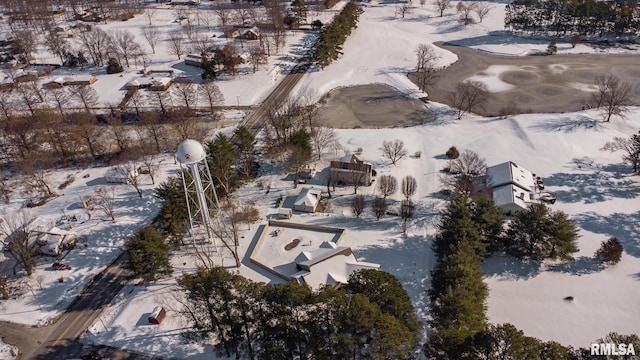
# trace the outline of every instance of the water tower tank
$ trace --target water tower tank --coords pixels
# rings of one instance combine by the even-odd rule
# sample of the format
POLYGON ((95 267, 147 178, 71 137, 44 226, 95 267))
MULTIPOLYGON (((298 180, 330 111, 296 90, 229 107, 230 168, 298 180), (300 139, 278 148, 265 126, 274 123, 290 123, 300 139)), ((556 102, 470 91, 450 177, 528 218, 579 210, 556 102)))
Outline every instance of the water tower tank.
POLYGON ((202 145, 198 141, 192 140, 185 140, 179 144, 176 154, 176 158, 178 162, 184 165, 200 162, 205 158, 206 154, 204 149, 202 145))

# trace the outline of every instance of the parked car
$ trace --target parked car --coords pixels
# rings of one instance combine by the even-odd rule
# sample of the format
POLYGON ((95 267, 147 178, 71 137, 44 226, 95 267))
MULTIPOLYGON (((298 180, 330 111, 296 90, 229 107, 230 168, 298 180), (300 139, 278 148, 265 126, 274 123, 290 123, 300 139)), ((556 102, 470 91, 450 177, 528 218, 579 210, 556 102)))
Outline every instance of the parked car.
POLYGON ((67 264, 59 262, 54 262, 52 265, 52 269, 55 270, 70 270, 71 268, 71 266, 67 264))

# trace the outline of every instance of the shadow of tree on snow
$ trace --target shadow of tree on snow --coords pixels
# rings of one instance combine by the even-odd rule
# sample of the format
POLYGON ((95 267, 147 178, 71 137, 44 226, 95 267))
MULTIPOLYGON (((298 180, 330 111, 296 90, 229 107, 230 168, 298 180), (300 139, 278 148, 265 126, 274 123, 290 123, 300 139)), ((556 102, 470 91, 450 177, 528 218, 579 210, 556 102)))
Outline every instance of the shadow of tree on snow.
POLYGON ((581 214, 577 215, 574 219, 583 230, 605 235, 602 240, 611 237, 616 237, 623 247, 625 253, 635 257, 640 257, 640 210, 633 213, 628 214, 620 213, 615 213, 605 216, 591 212, 581 214))
MULTIPOLYGON (((631 199, 640 195, 640 186, 637 180, 633 179, 631 169, 623 164, 610 164, 612 165, 600 166, 589 165, 589 172, 577 173, 556 173, 544 179, 545 185, 550 186, 566 187, 571 186, 569 190, 563 189, 555 191, 558 200, 565 202, 572 203, 583 202, 588 204, 607 201, 613 198, 618 198, 631 199)), ((578 159, 573 159, 579 169, 583 168, 578 159)))
POLYGON ((500 254, 502 255, 493 255, 485 259, 482 263, 482 271, 486 277, 499 277, 501 281, 523 279, 530 279, 540 274, 542 267, 542 262, 530 260, 521 260, 508 255, 500 254))
POLYGON ((601 271, 605 269, 605 265, 603 264, 597 259, 590 257, 582 256, 570 261, 566 261, 558 264, 553 264, 548 266, 546 269, 552 272, 557 272, 575 275, 585 275, 595 273, 601 271))

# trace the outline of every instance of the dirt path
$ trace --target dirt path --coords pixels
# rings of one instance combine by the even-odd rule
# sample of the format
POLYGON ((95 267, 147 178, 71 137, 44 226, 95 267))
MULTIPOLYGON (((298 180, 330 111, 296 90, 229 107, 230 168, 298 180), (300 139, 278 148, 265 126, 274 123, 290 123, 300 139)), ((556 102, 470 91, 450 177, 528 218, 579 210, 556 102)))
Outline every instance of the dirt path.
MULTIPOLYGON (((438 102, 447 103, 447 94, 454 90, 456 85, 472 77, 477 80, 485 79, 487 83, 497 84, 481 115, 490 116, 498 115, 504 109, 515 107, 521 111, 555 113, 581 110, 585 104, 589 104, 590 90, 593 91, 596 77, 602 74, 611 74, 632 85, 640 83, 640 56, 612 54, 605 55, 587 54, 575 54, 544 56, 499 56, 464 47, 437 43, 437 45, 456 54, 460 60, 439 72, 440 77, 429 93, 429 99, 438 102)), ((640 105, 640 87, 635 86, 633 98, 634 105, 640 105)))

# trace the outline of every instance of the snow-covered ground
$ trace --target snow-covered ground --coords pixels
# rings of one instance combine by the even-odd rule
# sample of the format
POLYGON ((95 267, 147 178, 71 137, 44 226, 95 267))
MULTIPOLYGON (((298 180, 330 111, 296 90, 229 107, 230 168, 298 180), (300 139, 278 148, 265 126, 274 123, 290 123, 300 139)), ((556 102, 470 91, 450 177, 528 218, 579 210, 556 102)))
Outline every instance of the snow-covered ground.
MULTIPOLYGON (((361 158, 373 163, 379 175, 391 174, 399 178, 410 174, 418 180, 418 190, 414 198, 417 208, 405 238, 402 234, 399 217, 387 216, 377 221, 369 211, 357 219, 351 214, 348 195, 352 193, 352 188, 338 189, 326 213, 295 215, 291 221, 344 228, 348 230, 341 245, 350 246, 359 260, 380 263, 382 269, 397 276, 410 294, 421 320, 428 318, 428 303, 424 291, 429 285, 429 274, 434 262, 430 247, 444 199, 439 194, 438 173, 446 163, 443 154, 451 146, 476 151, 491 165, 511 160, 542 177, 548 190, 558 194, 558 200, 551 208, 567 212, 580 226, 580 250, 574 262, 562 264, 525 263, 502 257, 489 259, 482 265, 489 288, 488 317, 494 323, 511 322, 528 335, 582 347, 611 331, 637 334, 640 321, 640 237, 640 178, 621 162, 621 154, 599 151, 603 144, 616 136, 628 137, 640 129, 640 109, 632 108, 627 120, 614 119, 611 123, 602 123, 594 111, 558 114, 532 114, 501 118, 464 117, 457 121, 448 107, 433 103, 426 106, 438 115, 434 122, 412 128, 337 130, 341 143, 351 152, 363 148, 361 158), (589 260, 601 241, 615 235, 626 248, 621 263, 609 268, 600 268, 589 260), (383 159, 379 149, 383 140, 403 139, 410 153, 422 151, 421 159, 407 157, 394 166, 383 159), (574 302, 562 301, 565 296, 574 296, 574 302)), ((369 6, 365 8, 359 24, 345 44, 343 57, 325 69, 306 75, 297 91, 319 97, 335 87, 371 83, 386 83, 416 97, 423 96, 404 74, 414 67, 414 51, 418 44, 440 41, 453 41, 480 49, 504 54, 521 55, 546 48, 547 42, 513 38, 502 32, 504 4, 497 4, 483 23, 466 26, 459 25, 451 9, 440 19, 430 5, 415 8, 405 19, 396 18, 394 5, 369 6)), ((184 343, 180 335, 187 325, 172 300, 176 277, 195 266, 194 260, 186 254, 176 254, 174 276, 147 287, 128 285, 93 326, 85 340, 173 358, 215 359, 208 345, 184 343), (160 325, 147 325, 146 317, 157 304, 169 309, 167 320, 160 325)), ((115 225, 93 219, 85 227, 97 229, 96 244, 70 254, 71 278, 78 278, 107 264, 117 253, 125 237, 152 216, 148 211, 141 213, 138 208, 157 209, 158 205, 148 191, 141 201, 130 195, 133 189, 123 185, 121 194, 124 208, 115 225)), ((52 284, 60 274, 44 270, 47 265, 40 265, 30 283, 38 302, 30 292, 16 301, 4 302, 0 319, 38 324, 63 309, 63 305, 80 290, 75 280, 52 284), (36 278, 46 276, 43 289, 39 290, 36 278)), ((263 219, 277 210, 273 206, 280 195, 293 196, 298 193, 279 168, 264 168, 265 175, 241 188, 236 195, 240 201, 255 201, 263 219), (268 195, 259 183, 272 185, 268 195)), ((53 220, 89 186, 90 181, 99 177, 99 169, 92 169, 88 181, 79 176, 63 197, 37 210, 41 216, 53 220)), ((274 276, 251 265, 245 253, 253 243, 258 225, 242 232, 240 274, 256 281, 281 281, 274 276)), ((252 82, 247 105, 269 90, 270 83, 252 82)), ((569 44, 558 43, 559 52, 599 52, 582 44, 572 50, 569 44)), ((456 61, 451 53, 439 49, 441 66, 456 61)), ((493 76, 484 78, 496 90, 500 85, 493 76)), ((359 189, 363 194, 374 194, 373 186, 359 189)), ((236 95, 226 92, 227 103, 234 103, 236 95)), ((397 207, 402 195, 397 194, 391 198, 397 207)), ((327 160, 317 163, 318 171, 327 166, 327 160)), ((325 154, 325 160, 337 156, 332 151, 325 154)), ((173 164, 166 164, 165 171, 171 171, 173 164)), ((322 188, 322 180, 318 179, 315 186, 322 188)), ((132 26, 126 22, 112 26, 132 26)))
POLYGON ((0 342, 0 359, 5 360, 13 360, 17 358, 18 354, 18 349, 15 347, 11 345, 6 344, 1 341, 0 342))

